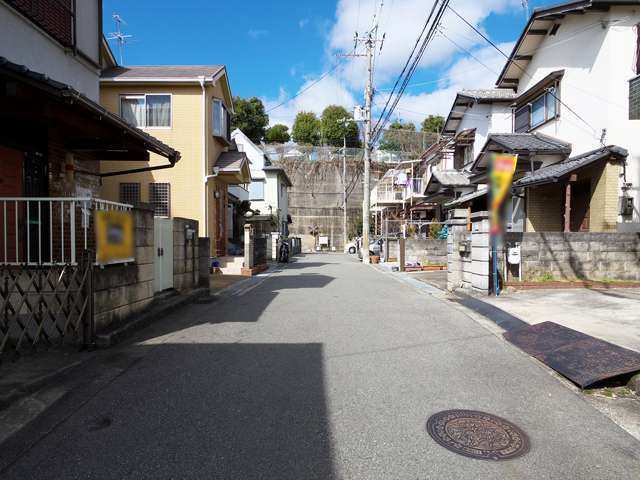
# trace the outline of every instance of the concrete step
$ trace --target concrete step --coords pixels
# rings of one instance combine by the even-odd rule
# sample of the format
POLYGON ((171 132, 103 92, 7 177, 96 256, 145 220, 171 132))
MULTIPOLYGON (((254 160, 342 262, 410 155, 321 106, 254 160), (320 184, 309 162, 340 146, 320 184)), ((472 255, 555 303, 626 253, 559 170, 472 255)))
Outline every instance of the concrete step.
POLYGON ((244 257, 238 256, 227 256, 218 258, 220 265, 220 270, 223 274, 232 275, 240 275, 244 262, 244 257))

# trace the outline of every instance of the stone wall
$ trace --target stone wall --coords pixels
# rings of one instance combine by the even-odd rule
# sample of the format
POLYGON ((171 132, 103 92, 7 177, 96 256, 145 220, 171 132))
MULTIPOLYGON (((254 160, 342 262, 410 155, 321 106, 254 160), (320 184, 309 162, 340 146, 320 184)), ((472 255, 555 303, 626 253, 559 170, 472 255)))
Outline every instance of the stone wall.
POLYGON ((567 233, 553 232, 551 233, 523 233, 522 238, 522 271, 525 280, 555 279, 560 280, 583 279, 640 280, 640 233, 567 233))
POLYGON ((199 268, 198 261, 199 256, 198 233, 198 221, 184 218, 174 217, 173 222, 173 278, 174 288, 178 291, 186 291, 196 287, 199 281, 199 277, 198 272, 199 268))
POLYGON ((100 331, 124 321, 128 316, 139 312, 146 308, 153 300, 154 256, 154 210, 147 206, 141 205, 133 210, 135 230, 135 263, 107 265, 102 268, 94 268, 94 309, 96 330, 100 331))

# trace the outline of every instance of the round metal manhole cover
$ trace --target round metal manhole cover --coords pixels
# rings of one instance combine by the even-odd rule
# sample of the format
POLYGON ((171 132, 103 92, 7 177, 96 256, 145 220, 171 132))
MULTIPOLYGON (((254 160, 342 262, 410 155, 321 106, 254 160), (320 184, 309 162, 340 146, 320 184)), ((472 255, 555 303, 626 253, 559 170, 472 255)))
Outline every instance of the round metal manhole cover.
POLYGON ((529 441, 527 435, 519 428, 505 419, 483 412, 467 410, 447 410, 435 414, 427 420, 427 430, 429 434, 437 443, 451 451, 468 457, 489 460, 506 460, 518 457, 528 452, 529 448, 529 441))

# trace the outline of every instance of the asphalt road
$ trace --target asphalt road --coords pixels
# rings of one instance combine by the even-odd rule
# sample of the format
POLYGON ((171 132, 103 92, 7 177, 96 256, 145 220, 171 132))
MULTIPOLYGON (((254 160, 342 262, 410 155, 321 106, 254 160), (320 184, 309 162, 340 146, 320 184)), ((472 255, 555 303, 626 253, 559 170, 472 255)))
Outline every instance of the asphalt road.
POLYGON ((104 352, 62 387, 66 393, 28 426, 0 446, 0 479, 126 479, 202 478, 221 479, 640 479, 640 444, 554 377, 550 372, 446 302, 341 255, 308 255, 284 270, 239 286, 233 293, 212 303, 191 305, 153 325, 127 345, 104 352), (481 410, 507 418, 529 433, 531 452, 517 459, 501 462, 474 460, 449 452, 435 443, 424 430, 427 418, 437 411, 457 408, 481 410))

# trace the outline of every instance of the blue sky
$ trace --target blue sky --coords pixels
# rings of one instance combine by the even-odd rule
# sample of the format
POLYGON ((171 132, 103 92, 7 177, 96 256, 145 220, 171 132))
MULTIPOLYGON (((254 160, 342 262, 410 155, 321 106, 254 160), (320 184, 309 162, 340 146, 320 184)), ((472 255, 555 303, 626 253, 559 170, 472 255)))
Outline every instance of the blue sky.
MULTIPOLYGON (((307 1, 279 0, 265 1, 159 0, 149 1, 104 0, 104 29, 107 34, 115 29, 112 13, 117 13, 127 22, 122 31, 134 37, 124 49, 124 63, 130 65, 159 64, 226 64, 228 69, 233 94, 243 96, 259 96, 270 109, 316 79, 336 62, 336 54, 351 49, 353 32, 357 29, 363 31, 370 26, 375 10, 381 32, 386 32, 386 44, 376 63, 377 102, 384 102, 386 89, 391 86, 406 59, 431 5, 431 0, 369 0, 307 1)), ((496 76, 440 35, 427 52, 396 115, 403 120, 418 122, 427 113, 445 113, 457 88, 490 87, 496 76)), ((364 65, 358 59, 344 61, 334 73, 294 100, 270 113, 272 122, 290 123, 296 112, 302 109, 320 110, 329 103, 340 103, 350 108, 361 102, 364 65)), ((526 17, 520 0, 452 0, 451 5, 472 22, 480 25, 493 40, 509 50, 525 23, 526 17)), ((499 70, 504 60, 450 13, 443 20, 445 34, 479 58, 494 71, 499 70)), ((531 0, 529 8, 556 3, 555 1, 531 0)))

